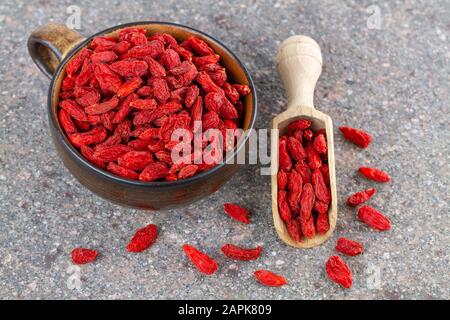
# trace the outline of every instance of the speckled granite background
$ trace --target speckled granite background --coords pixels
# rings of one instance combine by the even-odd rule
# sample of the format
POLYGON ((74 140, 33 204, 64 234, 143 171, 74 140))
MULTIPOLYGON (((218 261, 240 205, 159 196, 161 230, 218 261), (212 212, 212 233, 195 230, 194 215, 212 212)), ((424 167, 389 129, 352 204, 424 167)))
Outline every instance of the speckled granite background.
POLYGON ((243 298, 254 299, 381 299, 450 298, 449 279, 449 140, 449 47, 450 3, 446 1, 218 1, 213 3, 185 1, 7 1, 0 4, 0 225, 0 299, 100 298, 183 299, 243 298), (88 35, 116 24, 140 20, 157 20, 183 23, 207 32, 221 40, 243 60, 255 80, 259 101, 258 127, 268 127, 272 117, 284 109, 286 99, 274 65, 274 55, 281 40, 293 34, 305 34, 314 37, 321 44, 325 65, 316 93, 316 106, 334 119, 335 128, 344 124, 364 128, 373 134, 375 140, 369 149, 363 151, 344 141, 339 133, 335 133, 339 210, 339 222, 333 238, 320 248, 303 251, 284 246, 278 239, 272 227, 269 177, 259 175, 259 166, 246 166, 224 187, 212 196, 186 208, 167 212, 151 213, 121 208, 99 198, 80 185, 62 165, 49 138, 45 104, 49 81, 34 66, 26 51, 26 39, 33 29, 50 21, 65 22, 68 16, 65 9, 74 3, 81 8, 81 33, 88 35), (378 186, 380 191, 370 203, 385 212, 393 222, 393 230, 385 233, 372 232, 356 220, 354 211, 344 204, 349 193, 375 185, 359 177, 355 170, 361 165, 373 165, 387 170, 393 177, 392 183, 378 186), (363 243, 367 250, 361 257, 345 258, 354 272, 354 287, 345 291, 327 280, 323 265, 328 256, 335 253, 333 247, 338 236, 347 236, 363 243), (180 246, 186 242, 196 245, 218 259, 221 271, 210 277, 201 276, 185 259, 180 246), (159 224, 161 231, 157 244, 143 254, 128 254, 124 247, 136 228, 151 222, 159 224), (229 261, 220 254, 219 247, 226 242, 251 246, 259 243, 264 246, 264 254, 258 261, 245 263, 229 261), (288 277, 289 285, 277 289, 264 287, 253 281, 251 273, 258 268, 266 268, 288 277), (76 268, 71 267, 69 252, 76 246, 96 247, 102 252, 96 263, 76 268), (251 208, 253 223, 247 226, 231 221, 222 211, 223 201, 237 202, 251 208), (374 28, 374 17, 366 10, 371 5, 377 5, 382 21, 379 29, 374 28), (82 281, 77 289, 77 276, 82 281))

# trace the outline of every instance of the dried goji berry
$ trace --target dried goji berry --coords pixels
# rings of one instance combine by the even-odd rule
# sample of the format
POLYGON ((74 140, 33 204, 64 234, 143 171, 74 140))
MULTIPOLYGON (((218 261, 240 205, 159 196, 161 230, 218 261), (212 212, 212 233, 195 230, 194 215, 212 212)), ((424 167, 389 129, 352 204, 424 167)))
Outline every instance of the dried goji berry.
POLYGON ((319 212, 316 223, 316 232, 319 234, 325 234, 330 228, 327 211, 321 211, 323 212, 319 212))
POLYGON ((317 169, 312 171, 312 183, 315 193, 315 197, 319 200, 324 202, 328 204, 331 200, 331 193, 324 181, 322 173, 319 169, 317 169))
POLYGON ((300 141, 293 137, 289 137, 287 142, 287 146, 289 153, 294 161, 298 161, 302 160, 306 158, 306 154, 300 141))
POLYGON ((286 190, 288 179, 288 175, 285 171, 281 170, 280 170, 277 175, 277 178, 278 190, 286 190))
POLYGON ((106 162, 115 161, 121 156, 133 150, 130 147, 122 144, 118 144, 116 145, 108 146, 101 149, 95 151, 94 156, 106 162))
POLYGON ((367 167, 359 167, 359 172, 368 179, 373 180, 379 182, 386 182, 390 181, 390 176, 385 172, 381 170, 375 168, 367 167))
POLYGON ((71 117, 77 120, 82 121, 87 121, 87 117, 85 111, 75 102, 71 100, 65 100, 61 102, 61 108, 69 113, 71 117))
POLYGON ((292 161, 288 153, 287 148, 287 143, 286 139, 280 139, 279 144, 279 165, 280 169, 285 171, 290 172, 292 168, 292 161))
POLYGON ((98 255, 98 251, 84 248, 76 248, 72 250, 71 255, 73 263, 78 264, 84 264, 89 263, 95 261, 98 255))
POLYGON ((315 136, 313 143, 313 147, 316 151, 317 153, 322 154, 326 154, 327 152, 327 143, 324 135, 322 134, 315 136))
POLYGON ((375 194, 376 190, 375 188, 371 188, 366 190, 358 192, 350 196, 347 200, 347 204, 350 206, 357 206, 367 201, 368 200, 375 194))
POLYGON ((130 241, 127 246, 127 250, 130 252, 141 252, 147 249, 152 245, 153 245, 157 238, 158 234, 158 227, 154 224, 150 224, 145 227, 138 229, 130 241))
POLYGON ((302 233, 306 238, 313 238, 315 234, 314 220, 312 216, 312 210, 314 205, 315 199, 313 186, 309 183, 306 183, 303 187, 300 202, 300 221, 302 233))
POLYGON ((326 263, 326 272, 328 276, 331 280, 345 288, 350 288, 352 285, 352 273, 350 269, 344 261, 338 256, 331 256, 326 263))
POLYGON ((139 174, 129 169, 119 165, 113 162, 109 162, 106 169, 112 173, 113 173, 119 176, 130 179, 135 179, 135 180, 139 178, 139 174))
POLYGON ((288 181, 287 187, 289 191, 288 195, 288 199, 289 205, 292 211, 298 211, 300 200, 302 193, 302 188, 303 184, 302 180, 301 175, 294 170, 293 169, 290 173, 288 181))
POLYGON ((307 156, 306 161, 310 169, 312 169, 312 170, 320 168, 322 164, 322 161, 319 154, 317 152, 312 146, 309 146, 305 148, 305 151, 307 156))
POLYGON ((69 135, 69 140, 74 146, 79 148, 83 145, 90 145, 99 143, 103 141, 107 138, 108 134, 105 128, 103 127, 96 127, 89 131, 80 133, 74 133, 69 135))
POLYGON ((249 224, 250 223, 249 218, 249 211, 246 209, 238 205, 231 203, 225 203, 224 206, 224 211, 232 218, 245 224, 249 224))
POLYGON ((66 133, 69 134, 76 132, 77 132, 77 129, 74 124, 72 120, 68 111, 64 109, 61 109, 58 114, 60 123, 66 133))
POLYGON ((258 281, 264 285, 268 286, 279 287, 284 285, 288 283, 287 282, 285 278, 269 271, 265 270, 258 270, 254 272, 254 275, 258 281))
POLYGON ((286 223, 287 230, 290 236, 294 241, 299 242, 301 241, 302 233, 299 221, 296 219, 291 219, 291 220, 286 223))
POLYGON ((278 197, 277 199, 278 203, 278 207, 280 218, 286 223, 287 223, 292 219, 292 215, 287 199, 287 192, 279 189, 278 193, 278 197))
POLYGON ((187 244, 183 244, 183 250, 186 255, 198 270, 206 275, 210 275, 216 272, 218 268, 218 266, 216 262, 206 254, 202 252, 196 248, 187 244))
POLYGON ((131 170, 138 171, 142 170, 147 164, 153 161, 153 157, 150 151, 134 151, 134 150, 126 153, 120 156, 117 161, 120 166, 127 168, 131 170))
POLYGON ((244 84, 234 84, 233 86, 238 92, 241 96, 243 96, 248 95, 251 91, 249 86, 244 84))
POLYGON ((386 217, 380 212, 373 208, 369 206, 365 205, 358 210, 358 216, 359 220, 363 222, 369 226, 377 230, 382 231, 388 230, 392 227, 391 226, 390 220, 386 217))
POLYGON ((306 119, 297 119, 299 120, 292 121, 288 126, 288 133, 290 136, 297 130, 303 130, 309 128, 311 125, 311 121, 310 121, 306 119))
POLYGON ((258 259, 261 254, 262 250, 262 246, 258 246, 257 248, 252 249, 248 249, 236 246, 232 244, 227 244, 223 246, 222 246, 221 250, 224 254, 226 256, 232 259, 237 260, 241 260, 246 261, 258 259))
POLYGON ((347 255, 351 256, 355 256, 361 254, 363 251, 363 247, 359 242, 353 241, 343 237, 342 237, 338 239, 335 249, 340 252, 347 255))
POLYGON ((350 127, 344 126, 339 127, 339 129, 342 133, 346 139, 354 143, 360 147, 363 148, 367 148, 371 142, 372 141, 372 137, 367 132, 357 129, 350 127))
POLYGON ((166 165, 164 163, 160 162, 151 162, 143 169, 139 177, 140 181, 153 181, 164 178, 168 173, 168 169, 166 165))

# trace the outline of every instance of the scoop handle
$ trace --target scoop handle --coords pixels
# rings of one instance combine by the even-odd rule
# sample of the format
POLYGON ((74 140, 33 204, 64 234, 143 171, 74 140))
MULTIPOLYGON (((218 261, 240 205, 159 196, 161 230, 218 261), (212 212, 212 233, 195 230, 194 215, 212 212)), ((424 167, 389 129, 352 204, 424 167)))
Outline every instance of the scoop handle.
POLYGON ((299 107, 307 107, 314 108, 313 98, 315 86, 322 70, 322 57, 320 48, 316 41, 307 36, 297 35, 288 38, 282 42, 278 49, 277 58, 277 68, 285 87, 289 103, 288 108, 299 107))

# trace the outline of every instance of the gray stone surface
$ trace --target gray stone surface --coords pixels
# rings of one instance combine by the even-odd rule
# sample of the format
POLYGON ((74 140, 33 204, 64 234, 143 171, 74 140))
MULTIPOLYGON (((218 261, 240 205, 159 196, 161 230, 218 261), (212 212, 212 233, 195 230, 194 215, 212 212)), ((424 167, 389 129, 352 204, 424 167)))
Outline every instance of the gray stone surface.
POLYGON ((254 299, 383 299, 450 298, 449 281, 449 104, 449 45, 450 5, 448 1, 218 1, 213 3, 186 1, 7 1, 0 4, 0 219, 0 299, 104 298, 183 299, 243 298, 254 299), (74 2, 81 7, 81 33, 88 35, 116 24, 140 20, 156 20, 178 22, 200 29, 222 40, 246 63, 256 83, 259 101, 258 128, 268 127, 272 117, 283 110, 287 101, 274 66, 274 55, 280 41, 293 34, 308 34, 321 44, 325 65, 316 93, 316 107, 333 117, 335 128, 343 124, 364 128, 374 135, 374 143, 365 151, 344 141, 339 133, 335 131, 335 141, 339 204, 339 222, 333 238, 319 248, 303 251, 284 246, 272 228, 269 178, 259 175, 259 166, 246 166, 222 189, 210 197, 183 209, 156 213, 125 209, 102 200, 81 186, 62 165, 49 138, 45 105, 49 81, 34 66, 26 51, 26 39, 33 29, 50 21, 63 22, 69 17, 65 9, 74 2), (372 232, 357 221, 354 210, 344 204, 349 193, 375 185, 358 176, 356 170, 361 165, 371 165, 385 169, 393 176, 392 183, 376 186, 380 190, 370 204, 386 213, 393 222, 393 230, 383 233, 372 232), (345 291, 326 279, 323 265, 328 256, 335 254, 334 245, 338 236, 347 236, 363 243, 367 249, 361 257, 346 258, 354 274, 354 287, 345 291), (203 277, 188 263, 181 250, 181 245, 186 242, 196 245, 219 260, 220 271, 212 277, 203 277), (159 224, 161 231, 157 244, 143 254, 128 254, 124 248, 134 230, 150 222, 159 224), (264 254, 258 261, 244 263, 229 261, 220 254, 219 247, 227 242, 251 246, 259 243, 264 246, 264 254), (98 262, 80 267, 81 289, 72 288, 78 271, 71 267, 69 252, 76 246, 96 247, 102 252, 98 262), (252 279, 252 272, 259 268, 266 268, 288 277, 289 285, 275 289, 261 286, 252 279), (224 201, 241 203, 252 210, 252 224, 247 226, 231 221, 221 210, 224 201), (368 5, 377 4, 383 21, 380 29, 368 28, 368 5))

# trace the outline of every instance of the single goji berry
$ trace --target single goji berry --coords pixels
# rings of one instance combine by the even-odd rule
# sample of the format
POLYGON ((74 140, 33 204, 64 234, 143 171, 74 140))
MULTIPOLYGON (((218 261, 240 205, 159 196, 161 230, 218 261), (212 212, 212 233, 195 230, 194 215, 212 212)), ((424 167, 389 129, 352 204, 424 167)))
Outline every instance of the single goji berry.
POLYGON ((234 84, 233 86, 238 92, 241 96, 245 96, 249 94, 251 91, 250 87, 248 85, 242 84, 234 84))
POLYGON ((106 168, 109 171, 121 177, 127 178, 129 179, 133 179, 137 180, 139 178, 139 174, 138 174, 132 170, 129 169, 119 165, 113 162, 109 162, 106 168))
POLYGON ((261 254, 262 250, 262 246, 258 246, 257 248, 252 249, 248 249, 236 246, 232 244, 227 244, 223 246, 222 246, 221 250, 224 254, 226 256, 232 259, 237 260, 241 260, 246 261, 258 259, 261 254))
POLYGON ((305 151, 307 156, 306 161, 310 169, 312 169, 312 170, 320 168, 322 164, 322 161, 319 154, 317 152, 312 146, 309 146, 305 148, 305 151))
POLYGON ((363 251, 363 246, 358 242, 342 237, 338 239, 335 249, 340 252, 347 255, 351 256, 355 256, 361 254, 363 251))
POLYGON ((283 190, 279 190, 278 193, 278 197, 277 199, 278 203, 278 207, 280 218, 286 223, 287 223, 292 219, 292 215, 287 199, 287 192, 283 190))
POLYGON ((288 175, 285 171, 281 170, 280 170, 277 175, 277 178, 278 190, 286 190, 288 179, 288 175))
POLYGON ((279 144, 279 165, 280 169, 285 171, 290 172, 292 168, 292 161, 288 153, 287 148, 287 143, 286 139, 280 139, 279 144))
POLYGON ((357 206, 367 201, 368 200, 375 194, 376 190, 375 188, 371 188, 366 190, 358 192, 350 196, 347 200, 347 204, 350 206, 357 206))
POLYGON ((205 253, 190 245, 184 243, 183 250, 186 255, 194 265, 199 271, 205 274, 210 275, 216 272, 218 268, 217 263, 205 253))
POLYGON ((329 278, 334 282, 340 285, 345 288, 350 288, 352 285, 352 273, 350 269, 344 261, 338 256, 331 256, 326 263, 326 272, 329 278))
POLYGON ((379 182, 386 182, 390 181, 390 176, 385 172, 381 170, 375 168, 367 167, 359 167, 359 172, 368 179, 373 180, 379 182))
POLYGON ((358 210, 358 216, 359 220, 363 222, 369 226, 377 230, 382 231, 388 230, 391 228, 391 224, 389 219, 380 212, 373 208, 369 206, 365 205, 358 210))
POLYGON ((117 145, 108 146, 95 151, 94 156, 106 162, 115 161, 121 156, 133 150, 130 147, 122 144, 115 144, 117 145))
POLYGON ((295 138, 291 136, 292 137, 289 137, 287 142, 287 146, 289 153, 293 160, 297 162, 306 158, 306 154, 300 141, 295 138))
POLYGON ((367 132, 357 129, 350 127, 344 126, 339 127, 339 129, 342 133, 346 139, 354 143, 360 147, 363 148, 367 148, 371 142, 372 141, 372 137, 367 132))
POLYGON ((160 162, 151 162, 143 169, 141 173, 140 172, 139 180, 144 181, 153 181, 161 179, 165 177, 168 173, 168 169, 166 165, 164 163, 160 162))
POLYGON ((224 211, 232 218, 245 224, 249 224, 250 223, 249 218, 249 211, 246 209, 238 205, 231 203, 225 203, 224 206, 224 211))
POLYGON ((302 193, 302 188, 303 184, 302 180, 301 175, 294 170, 293 169, 290 173, 288 181, 287 187, 289 191, 288 195, 288 199, 289 205, 292 211, 298 211, 299 203, 300 205, 300 200, 302 193))
POLYGON ((323 211, 318 213, 316 224, 316 232, 319 234, 325 234, 330 228, 328 216, 328 212, 327 211, 323 211))
POLYGON ((254 272, 254 275, 259 282, 267 286, 279 287, 284 285, 288 283, 287 282, 285 278, 269 271, 265 270, 258 270, 254 272))
POLYGON ((118 158, 117 163, 121 166, 127 168, 131 170, 138 171, 142 170, 147 164, 153 161, 153 157, 150 151, 134 151, 134 150, 126 153, 122 155, 118 158))
POLYGON ((87 121, 87 117, 85 112, 75 101, 69 100, 65 100, 60 103, 62 109, 67 111, 70 115, 73 118, 80 121, 87 121))
POLYGON ((306 119, 297 119, 299 120, 292 121, 288 126, 288 134, 291 136, 295 130, 303 130, 309 128, 311 125, 311 121, 310 121, 306 119))
POLYGON ((324 202, 328 204, 331 200, 331 193, 324 181, 322 173, 319 169, 315 169, 312 173, 312 183, 315 193, 315 197, 319 200, 324 202))
POLYGON ((314 205, 315 199, 314 191, 313 187, 310 183, 306 183, 303 187, 300 202, 300 221, 302 233, 306 238, 313 238, 315 234, 315 230, 314 221, 312 214, 312 210, 314 205))
POLYGON ((324 135, 322 134, 315 136, 313 143, 313 147, 316 151, 317 153, 322 154, 326 154, 327 152, 327 143, 324 135))
POLYGON ((290 236, 294 241, 299 242, 301 241, 302 233, 299 221, 296 219, 291 219, 291 220, 286 223, 287 230, 290 236))
POLYGON ((58 114, 60 123, 62 127, 67 134, 70 134, 78 131, 74 124, 72 120, 68 111, 64 109, 61 109, 58 114))
POLYGON ((127 246, 127 250, 130 252, 141 252, 147 249, 152 245, 153 245, 157 238, 158 234, 158 227, 154 224, 150 224, 145 227, 138 229, 130 241, 127 246))
POLYGON ((84 264, 89 263, 95 261, 98 256, 98 251, 84 248, 76 248, 72 250, 71 255, 73 263, 78 264, 84 264))

